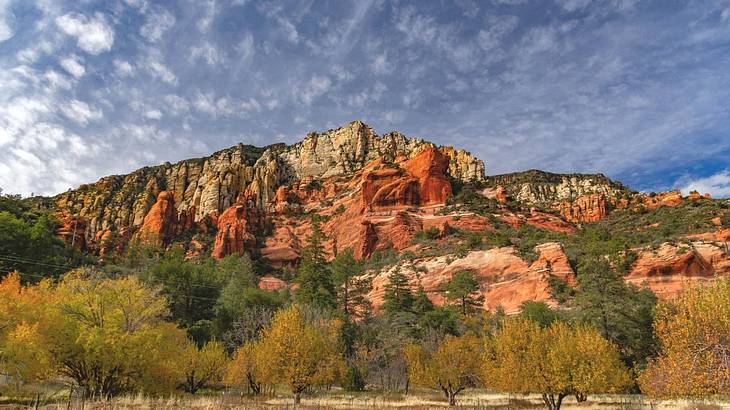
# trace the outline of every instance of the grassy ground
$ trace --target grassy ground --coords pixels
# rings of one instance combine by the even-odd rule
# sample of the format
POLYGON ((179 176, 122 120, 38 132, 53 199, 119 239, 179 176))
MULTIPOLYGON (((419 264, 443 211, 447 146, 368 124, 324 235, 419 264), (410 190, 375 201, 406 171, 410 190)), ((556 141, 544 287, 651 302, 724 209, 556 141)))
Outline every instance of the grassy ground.
MULTIPOLYGON (((312 397, 304 397, 300 405, 295 407, 290 397, 249 398, 234 394, 224 394, 201 396, 183 396, 168 398, 153 398, 142 396, 119 397, 107 402, 92 402, 77 400, 67 401, 60 398, 54 403, 40 403, 37 408, 49 410, 75 409, 92 410, 191 409, 209 410, 218 409, 291 409, 296 408, 304 410, 326 409, 418 409, 447 408, 445 401, 435 393, 424 391, 406 396, 398 394, 385 395, 372 393, 351 394, 336 393, 312 397)), ((730 409, 730 401, 709 400, 701 401, 652 401, 640 395, 601 395, 589 397, 588 402, 578 403, 572 398, 566 399, 562 407, 566 409, 648 409, 711 410, 730 409)), ((459 396, 457 408, 462 409, 534 409, 545 408, 538 395, 512 396, 502 394, 493 394, 477 390, 466 392, 459 396)), ((36 407, 33 400, 22 402, 11 402, 0 400, 0 409, 24 409, 36 407)))

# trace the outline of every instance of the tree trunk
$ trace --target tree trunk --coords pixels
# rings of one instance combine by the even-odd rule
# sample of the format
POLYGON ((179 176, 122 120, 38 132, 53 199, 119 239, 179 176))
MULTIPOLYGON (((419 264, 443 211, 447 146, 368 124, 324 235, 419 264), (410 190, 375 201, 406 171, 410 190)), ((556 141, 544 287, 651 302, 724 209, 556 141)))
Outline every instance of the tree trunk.
POLYGON ((587 394, 583 393, 576 393, 575 396, 576 399, 579 403, 587 401, 587 394))
POLYGON ((448 403, 449 406, 455 406, 456 404, 455 398, 456 394, 457 393, 453 391, 449 391, 447 395, 448 403))
POLYGON ((555 394, 542 393, 542 397, 544 402, 549 410, 560 410, 561 406, 563 400, 566 395, 562 393, 559 393, 556 398, 555 394))
POLYGON ((301 396, 301 392, 295 392, 294 395, 294 404, 300 404, 301 396))

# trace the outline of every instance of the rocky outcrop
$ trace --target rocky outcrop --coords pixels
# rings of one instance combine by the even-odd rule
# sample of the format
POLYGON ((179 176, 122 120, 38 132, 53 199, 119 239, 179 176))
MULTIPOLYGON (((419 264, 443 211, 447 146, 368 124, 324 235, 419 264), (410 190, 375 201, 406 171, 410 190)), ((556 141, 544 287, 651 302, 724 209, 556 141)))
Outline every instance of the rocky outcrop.
MULTIPOLYGON (((283 200, 278 188, 308 180, 323 180, 337 176, 351 177, 366 164, 379 158, 392 161, 399 157, 407 159, 433 144, 394 132, 379 136, 366 124, 356 121, 340 128, 322 133, 310 133, 301 142, 292 145, 276 144, 261 148, 247 145, 239 145, 215 153, 208 157, 140 169, 129 174, 105 177, 93 184, 84 185, 75 190, 63 193, 53 198, 56 211, 69 213, 86 222, 85 240, 94 242, 98 232, 112 231, 118 236, 122 229, 139 230, 160 192, 168 191, 182 227, 191 227, 209 217, 220 215, 235 203, 241 193, 248 192, 254 195, 256 203, 265 210, 272 203, 281 211, 298 209, 297 204, 283 200)), ((464 180, 484 180, 484 164, 466 152, 448 147, 442 147, 437 150, 447 157, 447 172, 454 178, 464 180)), ((425 186, 434 179, 428 179, 423 187, 438 198, 437 187, 425 186)), ((313 192, 292 187, 296 198, 313 192)), ((314 192, 317 196, 331 197, 333 192, 328 190, 314 192)))
POLYGON ((373 223, 367 220, 361 223, 359 245, 355 253, 355 257, 359 259, 365 259, 370 257, 377 247, 378 241, 378 237, 377 232, 373 223))
POLYGON ((662 206, 677 206, 683 202, 683 198, 680 191, 677 190, 675 191, 662 192, 657 194, 651 195, 644 195, 641 197, 642 203, 646 208, 651 209, 655 209, 662 206))
POLYGON ((451 185, 446 176, 448 168, 448 157, 432 145, 427 145, 411 158, 402 163, 402 168, 389 167, 374 169, 363 174, 362 181, 362 201, 365 210, 376 210, 388 208, 426 206, 444 204, 451 194, 451 185))
POLYGON ((287 283, 278 278, 271 276, 264 276, 259 279, 259 283, 258 285, 260 289, 270 291, 276 291, 287 287, 287 283))
POLYGON ((621 197, 633 193, 620 183, 612 180, 601 174, 557 174, 536 170, 492 176, 486 179, 487 186, 495 188, 499 186, 504 187, 509 197, 527 205, 555 205, 567 201, 571 202, 578 197, 591 194, 602 194, 607 198, 621 197))
POLYGON ((500 185, 493 188, 486 188, 480 193, 487 198, 495 200, 502 204, 507 203, 508 198, 506 189, 500 185))
POLYGON ((596 222, 601 220, 607 216, 607 204, 606 197, 602 194, 581 195, 571 202, 562 202, 558 207, 559 212, 567 221, 574 222, 596 222))
POLYGON ((71 245, 82 251, 86 251, 86 239, 85 237, 86 223, 82 218, 76 217, 67 212, 62 212, 56 215, 59 222, 59 224, 55 232, 56 235, 69 245, 71 245))
POLYGON ((712 280, 718 276, 730 276, 730 259, 726 242, 695 241, 690 243, 676 244, 665 243, 655 250, 647 249, 637 250, 638 257, 626 279, 628 281, 638 285, 647 286, 661 298, 671 298, 675 297, 690 285, 712 280))
MULTIPOLYGON (((413 264, 405 264, 400 266, 401 271, 409 277, 414 290, 421 284, 431 300, 438 305, 444 304, 443 287, 455 273, 461 270, 472 270, 479 281, 481 293, 485 296, 484 309, 494 310, 501 306, 508 313, 518 312, 522 303, 529 300, 542 301, 555 305, 551 295, 549 281, 551 275, 562 279, 568 283, 573 285, 575 276, 561 245, 556 243, 546 243, 535 248, 540 255, 537 260, 531 263, 523 259, 510 247, 470 252, 462 258, 453 258, 453 255, 415 260, 413 264)), ((385 288, 389 275, 395 267, 389 267, 373 276, 373 290, 368 295, 377 310, 382 304, 385 288)))
POLYGON ((701 195, 698 191, 694 190, 690 192, 687 198, 687 199, 691 201, 697 201, 703 199, 712 199, 711 195, 708 193, 703 194, 705 195, 701 195))
POLYGON ((452 192, 451 185, 446 176, 449 165, 449 160, 447 156, 433 146, 427 146, 419 152, 404 164, 404 168, 407 174, 417 178, 419 185, 419 197, 418 206, 426 206, 444 204, 452 192))
POLYGON ((154 243, 165 243, 171 239, 176 232, 178 225, 177 214, 175 208, 174 194, 169 191, 163 191, 158 194, 156 201, 144 218, 142 225, 137 235, 142 241, 154 243))
POLYGON ((224 211, 217 220, 217 232, 215 238, 215 242, 212 253, 213 258, 219 259, 232 254, 238 254, 242 255, 253 250, 256 244, 256 233, 260 230, 263 223, 263 217, 255 201, 255 196, 247 192, 241 195, 236 203, 224 211))

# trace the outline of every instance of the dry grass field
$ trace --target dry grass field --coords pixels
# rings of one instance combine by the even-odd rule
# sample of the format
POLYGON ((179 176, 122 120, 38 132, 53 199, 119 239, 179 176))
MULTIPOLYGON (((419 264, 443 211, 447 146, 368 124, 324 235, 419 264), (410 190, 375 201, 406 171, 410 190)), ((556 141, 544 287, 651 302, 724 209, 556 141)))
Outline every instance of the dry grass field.
MULTIPOLYGON (((59 398, 55 400, 48 398, 38 400, 22 401, 0 400, 0 409, 22 409, 35 408, 49 410, 132 410, 155 409, 193 409, 202 410, 225 409, 299 409, 303 410, 336 409, 410 409, 421 410, 437 408, 448 408, 447 403, 439 396, 429 391, 420 391, 410 395, 365 393, 358 394, 334 393, 317 396, 304 397, 301 404, 295 407, 291 398, 286 396, 253 398, 232 394, 189 396, 178 396, 166 398, 153 398, 140 395, 120 397, 107 401, 90 402, 77 399, 69 401, 59 398)), ((711 410, 730 409, 730 400, 709 400, 693 401, 687 400, 665 401, 653 401, 639 395, 599 395, 590 397, 587 402, 578 403, 572 398, 565 399, 563 409, 644 409, 711 410)), ((495 394, 475 390, 462 394, 458 399, 456 409, 536 409, 545 408, 538 395, 514 396, 502 394, 495 394)))

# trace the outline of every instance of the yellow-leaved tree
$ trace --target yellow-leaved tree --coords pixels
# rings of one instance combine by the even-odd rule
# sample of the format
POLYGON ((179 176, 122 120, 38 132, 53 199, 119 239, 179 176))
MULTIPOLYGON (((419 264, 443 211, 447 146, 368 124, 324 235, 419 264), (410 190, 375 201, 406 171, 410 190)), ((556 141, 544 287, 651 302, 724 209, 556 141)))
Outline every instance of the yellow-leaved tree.
POLYGON ((186 345, 178 361, 180 374, 182 380, 179 385, 183 391, 194 394, 202 388, 211 386, 221 382, 225 373, 228 363, 228 358, 222 343, 215 341, 209 342, 200 348, 193 341, 187 341, 186 345))
POLYGON ((263 382, 271 384, 285 383, 292 391, 295 403, 300 403, 301 393, 312 386, 331 385, 344 370, 345 366, 338 340, 338 335, 341 324, 338 320, 320 320, 316 323, 311 323, 306 320, 301 308, 297 304, 277 311, 270 326, 263 331, 255 356, 256 360, 255 366, 263 382))
POLYGON ((65 377, 89 396, 106 397, 128 391, 160 392, 173 390, 178 380, 177 360, 187 338, 184 331, 173 324, 163 321, 168 314, 165 300, 156 290, 148 288, 133 277, 114 279, 102 278, 81 270, 69 273, 55 286, 48 282, 21 288, 16 278, 7 277, 0 286, 0 292, 12 298, 0 300, 0 320, 3 324, 0 349, 3 357, 3 368, 13 370, 15 377, 28 381, 48 377, 65 377), (9 311, 14 317, 7 317, 9 311))
POLYGON ((451 407, 456 404, 455 396, 468 387, 476 387, 478 383, 479 366, 483 344, 481 340, 471 333, 459 337, 448 336, 442 341, 434 352, 429 353, 421 345, 411 344, 406 346, 405 353, 409 379, 415 385, 441 390, 451 407))
POLYGON ((47 280, 38 285, 30 287, 25 287, 21 285, 20 275, 13 271, 0 281, 0 372, 9 376, 17 382, 41 379, 50 375, 51 371, 50 360, 45 349, 32 343, 36 337, 39 325, 35 318, 42 316, 45 310, 50 296, 49 289, 51 284, 47 280))
POLYGON ((730 280, 724 279, 713 284, 688 290, 678 300, 661 302, 657 308, 654 325, 656 335, 660 342, 661 350, 657 358, 651 362, 638 379, 642 392, 654 396, 667 397, 725 395, 730 394, 730 280))
POLYGON ((260 351, 259 346, 257 341, 250 341, 236 349, 232 359, 227 366, 224 381, 225 385, 243 387, 255 395, 260 394, 262 386, 260 372, 257 372, 256 359, 256 355, 260 351))
POLYGON ((504 321, 501 329, 493 338, 489 338, 485 344, 482 367, 482 378, 487 386, 503 391, 522 394, 539 393, 549 410, 559 410, 565 397, 573 395, 580 401, 584 400, 589 393, 616 393, 627 387, 631 381, 630 374, 621 361, 618 350, 614 345, 607 341, 594 329, 581 325, 573 327, 561 322, 556 322, 547 328, 542 328, 535 322, 520 318, 512 318, 504 321))

